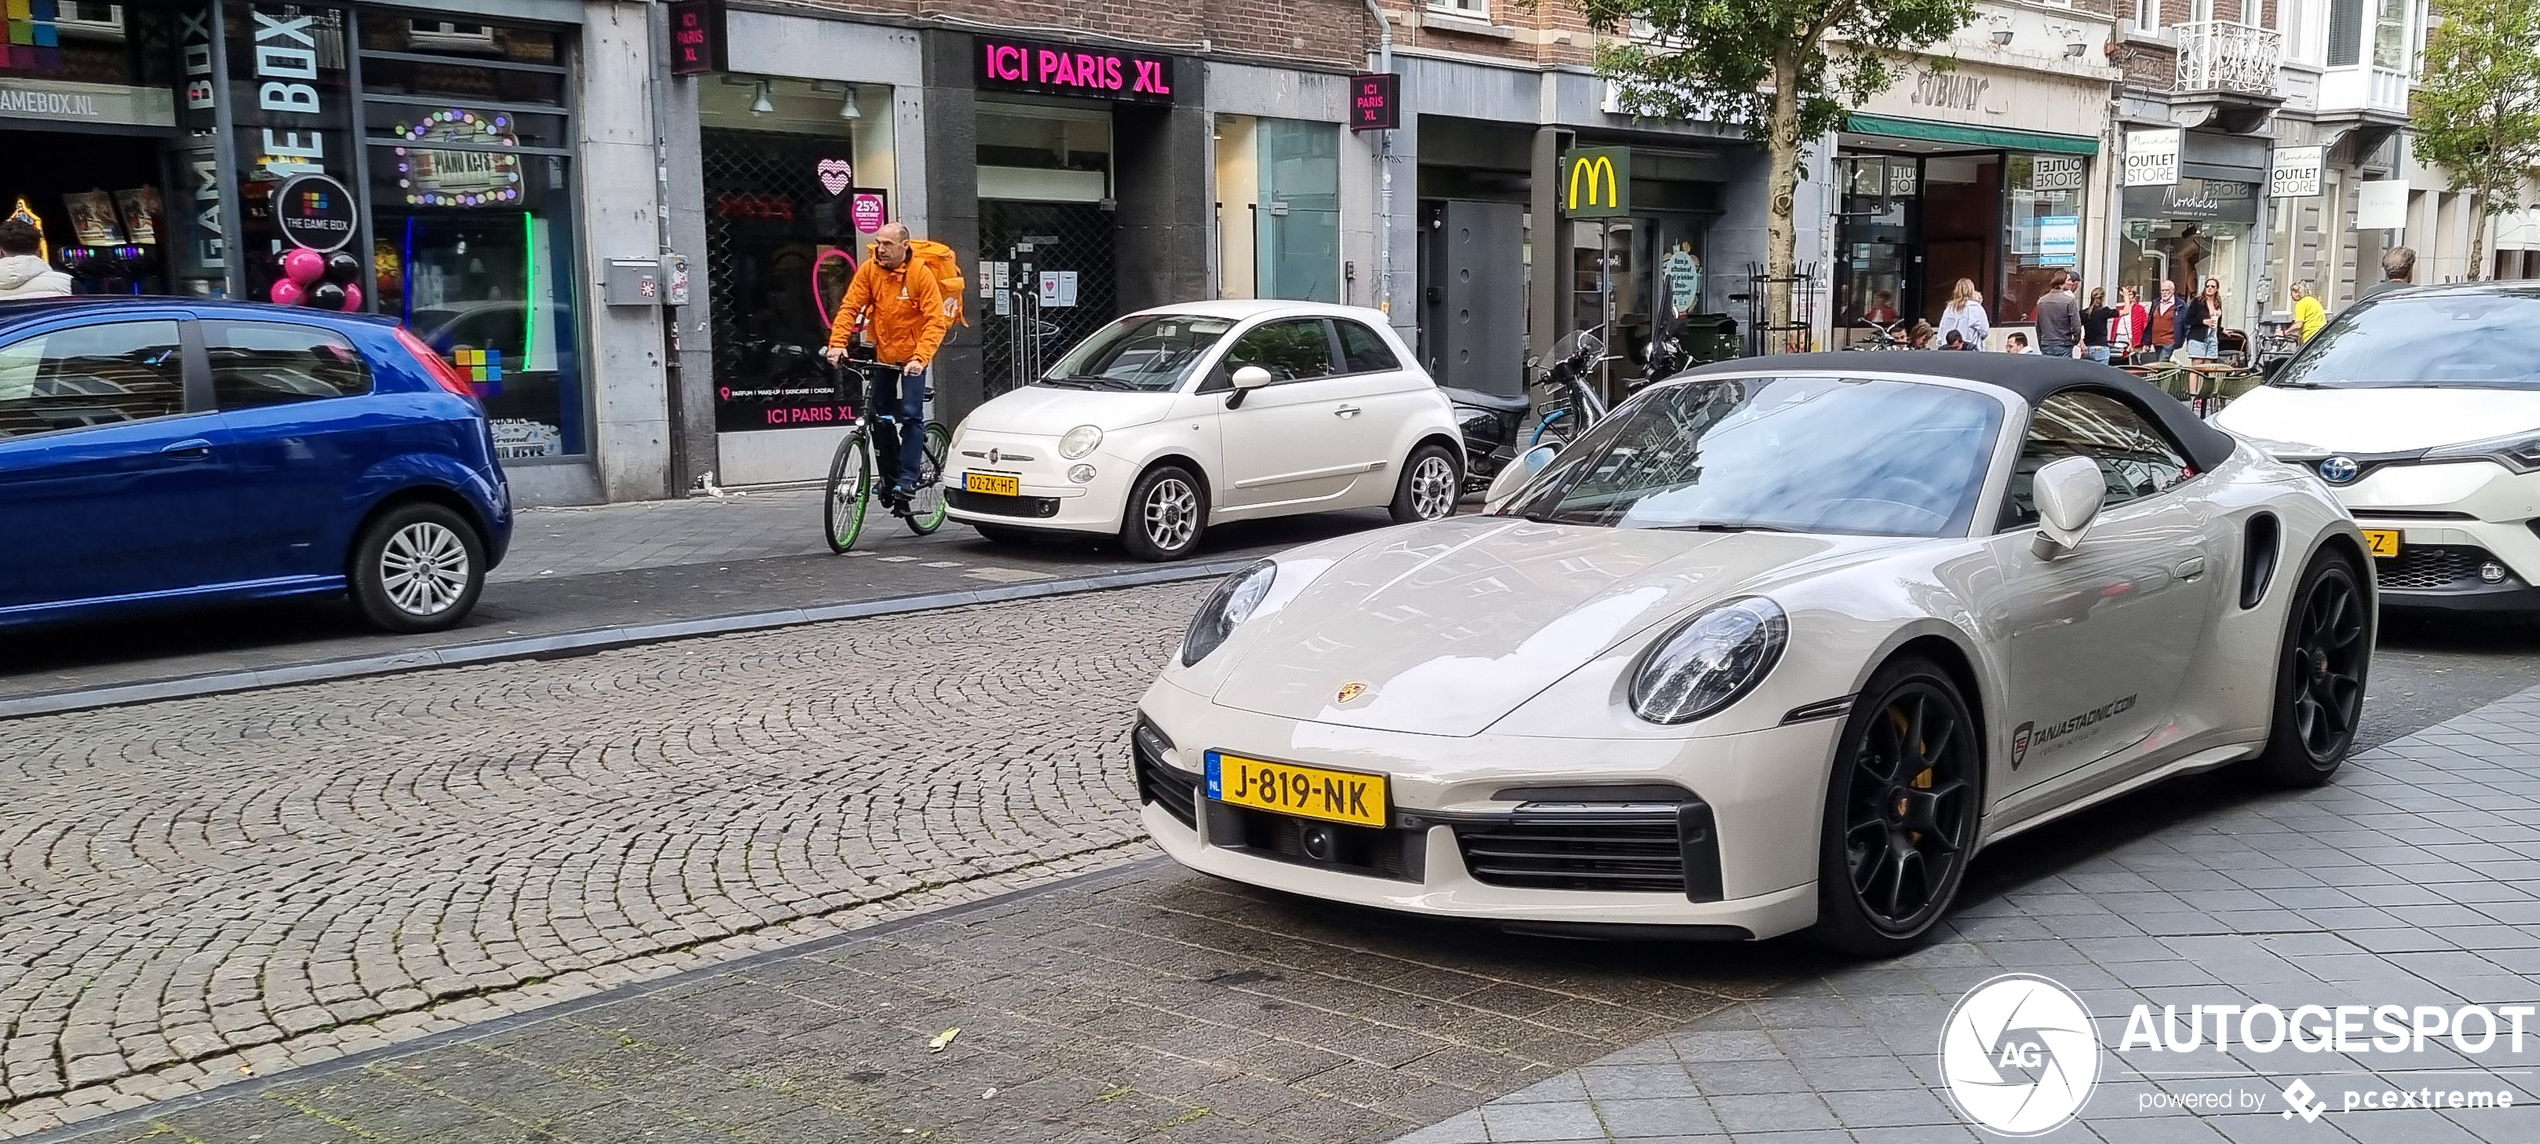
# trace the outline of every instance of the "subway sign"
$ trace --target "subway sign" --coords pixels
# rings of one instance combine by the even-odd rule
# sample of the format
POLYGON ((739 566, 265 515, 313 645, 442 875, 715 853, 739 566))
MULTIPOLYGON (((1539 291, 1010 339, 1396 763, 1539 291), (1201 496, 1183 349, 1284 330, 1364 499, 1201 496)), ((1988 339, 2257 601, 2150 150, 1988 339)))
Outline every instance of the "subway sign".
POLYGON ((1576 148, 1563 154, 1561 161, 1561 186, 1563 215, 1573 218, 1607 218, 1631 215, 1631 186, 1630 149, 1626 147, 1576 148))
POLYGON ((981 36, 977 86, 983 90, 1005 90, 1088 97, 1116 101, 1161 104, 1174 103, 1173 58, 1165 55, 981 36))

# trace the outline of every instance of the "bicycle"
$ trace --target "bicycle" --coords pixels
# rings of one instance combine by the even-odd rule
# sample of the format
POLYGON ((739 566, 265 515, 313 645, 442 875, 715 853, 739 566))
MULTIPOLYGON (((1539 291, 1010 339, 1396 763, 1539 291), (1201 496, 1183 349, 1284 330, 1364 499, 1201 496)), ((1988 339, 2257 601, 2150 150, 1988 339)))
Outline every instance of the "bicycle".
MULTIPOLYGON (((874 445, 876 424, 882 417, 873 398, 876 383, 875 370, 888 369, 897 374, 899 368, 874 362, 849 360, 831 366, 841 400, 846 399, 844 375, 851 367, 864 381, 854 400, 855 421, 834 452, 824 494, 825 536, 833 553, 847 553, 861 534, 880 474, 897 472, 896 434, 877 468, 874 445)), ((906 499, 884 496, 885 505, 917 535, 928 535, 940 528, 948 515, 941 485, 944 460, 949 444, 949 433, 941 423, 926 421, 918 485, 906 499)))
POLYGON ((1911 349, 1905 332, 1906 326, 1901 319, 1895 322, 1883 324, 1864 317, 1860 323, 1871 331, 1865 339, 1851 342, 1844 348, 1854 351, 1897 351, 1911 349))

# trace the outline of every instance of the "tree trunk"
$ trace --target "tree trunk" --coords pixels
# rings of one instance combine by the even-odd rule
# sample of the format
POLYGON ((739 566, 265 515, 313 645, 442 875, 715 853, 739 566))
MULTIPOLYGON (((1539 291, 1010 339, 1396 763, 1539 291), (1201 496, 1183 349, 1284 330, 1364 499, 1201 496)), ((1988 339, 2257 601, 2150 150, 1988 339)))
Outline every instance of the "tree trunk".
POLYGON ((1787 329, 1794 324, 1792 280, 1796 272, 1795 194, 1799 178, 1800 151, 1798 98, 1800 46, 1785 43, 1776 51, 1772 72, 1774 87, 1768 124, 1768 235, 1765 325, 1782 328, 1775 335, 1779 342, 1762 346, 1764 352, 1793 352, 1806 347, 1806 336, 1787 329))
POLYGON ((2487 208, 2487 201, 2483 199, 2474 205, 2475 212, 2467 278, 2471 281, 2478 281, 2489 277, 2485 248, 2492 217, 2487 208))

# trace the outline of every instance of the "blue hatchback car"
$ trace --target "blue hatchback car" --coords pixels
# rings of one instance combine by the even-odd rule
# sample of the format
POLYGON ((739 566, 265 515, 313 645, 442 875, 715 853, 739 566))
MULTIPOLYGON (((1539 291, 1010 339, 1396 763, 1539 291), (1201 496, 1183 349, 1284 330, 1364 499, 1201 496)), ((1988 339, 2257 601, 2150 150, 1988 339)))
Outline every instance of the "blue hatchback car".
POLYGON ((463 376, 389 320, 287 307, 187 299, 71 298, 0 304, 0 626, 115 616, 151 608, 347 592, 371 622, 402 633, 447 628, 466 616, 510 540, 512 507, 484 413, 463 376))

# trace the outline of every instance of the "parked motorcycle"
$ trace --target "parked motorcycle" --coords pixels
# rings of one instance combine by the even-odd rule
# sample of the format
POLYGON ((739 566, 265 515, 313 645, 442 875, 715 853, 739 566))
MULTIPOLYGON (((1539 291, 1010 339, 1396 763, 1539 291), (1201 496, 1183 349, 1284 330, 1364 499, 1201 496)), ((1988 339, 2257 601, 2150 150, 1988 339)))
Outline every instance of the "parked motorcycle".
POLYGON ((1525 366, 1530 376, 1529 394, 1536 385, 1550 389, 1543 416, 1529 425, 1534 403, 1529 395, 1505 396, 1443 386, 1453 405, 1467 447, 1465 493, 1486 492, 1495 476, 1527 449, 1574 434, 1604 414, 1604 403, 1591 382, 1592 371, 1605 360, 1600 327, 1569 334, 1555 344, 1552 361, 1537 374, 1542 359, 1529 358, 1525 366))

